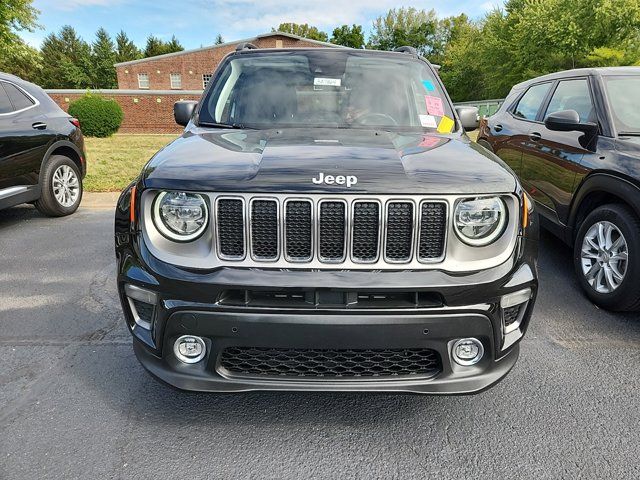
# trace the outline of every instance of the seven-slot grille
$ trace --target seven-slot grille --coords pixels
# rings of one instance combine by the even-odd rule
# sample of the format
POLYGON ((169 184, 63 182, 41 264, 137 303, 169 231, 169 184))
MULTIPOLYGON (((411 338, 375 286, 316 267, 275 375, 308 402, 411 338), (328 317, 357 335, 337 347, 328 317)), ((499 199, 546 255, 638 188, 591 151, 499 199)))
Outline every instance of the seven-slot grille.
POLYGON ((217 253, 222 260, 239 261, 249 257, 257 262, 275 262, 282 258, 287 262, 304 264, 316 261, 327 264, 338 264, 348 262, 363 264, 375 264, 381 260, 389 264, 405 264, 417 260, 424 263, 442 262, 446 246, 447 204, 442 200, 391 199, 385 202, 377 199, 356 199, 352 201, 331 198, 315 199, 310 198, 254 197, 250 198, 220 196, 215 203, 217 253))

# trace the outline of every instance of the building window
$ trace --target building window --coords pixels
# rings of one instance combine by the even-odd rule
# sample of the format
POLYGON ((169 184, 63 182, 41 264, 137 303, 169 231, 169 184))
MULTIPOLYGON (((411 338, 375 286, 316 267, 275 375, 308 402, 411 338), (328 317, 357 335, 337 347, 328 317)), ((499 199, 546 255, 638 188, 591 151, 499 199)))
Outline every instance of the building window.
POLYGON ((177 73, 171 73, 170 76, 170 81, 171 89, 181 89, 182 87, 181 74, 177 73))
POLYGON ((203 89, 206 89, 207 86, 212 77, 212 74, 204 74, 202 75, 203 83, 203 89))
POLYGON ((147 74, 138 74, 138 83, 139 89, 149 89, 149 75, 147 74))

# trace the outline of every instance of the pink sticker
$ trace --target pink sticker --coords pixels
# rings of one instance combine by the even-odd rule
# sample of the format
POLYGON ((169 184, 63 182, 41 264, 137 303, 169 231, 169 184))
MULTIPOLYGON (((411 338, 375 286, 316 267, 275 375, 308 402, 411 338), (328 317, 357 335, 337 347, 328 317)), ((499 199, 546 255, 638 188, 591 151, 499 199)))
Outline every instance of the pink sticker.
POLYGON ((428 136, 424 136, 423 135, 422 140, 419 144, 420 147, 424 147, 429 148, 436 146, 435 145, 439 143, 440 139, 436 137, 428 136))
POLYGON ((432 115, 439 116, 444 116, 444 111, 442 99, 438 97, 431 96, 427 95, 425 97, 427 109, 428 113, 432 115))

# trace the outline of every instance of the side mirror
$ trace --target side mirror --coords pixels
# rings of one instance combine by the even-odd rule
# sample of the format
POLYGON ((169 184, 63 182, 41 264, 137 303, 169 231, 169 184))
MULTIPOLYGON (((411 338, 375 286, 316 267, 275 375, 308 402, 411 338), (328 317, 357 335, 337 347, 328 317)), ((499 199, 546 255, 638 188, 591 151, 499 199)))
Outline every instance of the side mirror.
POLYGON ((580 121, 579 114, 574 110, 564 110, 549 114, 546 118, 544 122, 547 129, 554 131, 568 132, 571 131, 579 131, 589 135, 595 135, 598 131, 598 125, 594 123, 588 122, 581 123, 580 121))
POLYGON ((182 126, 186 126, 188 124, 192 117, 198 102, 194 101, 179 101, 174 104, 174 118, 176 123, 182 126))
POLYGON ((456 107, 456 112, 460 120, 462 126, 464 130, 468 132, 473 131, 477 129, 479 125, 479 111, 477 107, 465 106, 456 107))

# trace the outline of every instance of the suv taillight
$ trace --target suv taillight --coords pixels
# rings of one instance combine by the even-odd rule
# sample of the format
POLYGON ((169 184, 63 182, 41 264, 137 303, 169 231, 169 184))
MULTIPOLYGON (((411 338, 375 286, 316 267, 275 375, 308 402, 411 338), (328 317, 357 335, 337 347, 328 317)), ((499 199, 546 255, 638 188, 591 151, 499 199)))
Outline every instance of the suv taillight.
POLYGON ((78 119, 74 118, 70 118, 69 120, 75 127, 80 128, 80 123, 78 119))

